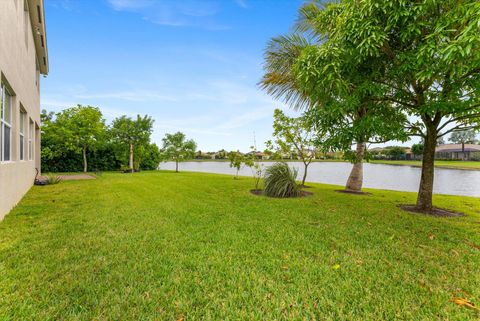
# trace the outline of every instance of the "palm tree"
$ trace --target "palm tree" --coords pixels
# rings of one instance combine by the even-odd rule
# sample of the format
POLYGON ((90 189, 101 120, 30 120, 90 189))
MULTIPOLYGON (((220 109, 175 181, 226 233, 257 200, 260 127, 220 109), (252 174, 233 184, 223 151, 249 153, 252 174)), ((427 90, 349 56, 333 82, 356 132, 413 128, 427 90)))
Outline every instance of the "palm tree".
POLYGON ((376 62, 375 58, 360 64, 350 54, 322 46, 336 22, 334 18, 323 13, 321 4, 313 3, 301 7, 300 16, 293 33, 274 38, 268 43, 265 53, 264 74, 259 86, 276 99, 282 100, 294 110, 306 110, 312 120, 312 125, 316 130, 327 134, 327 138, 323 143, 325 148, 347 151, 353 166, 345 188, 349 191, 360 192, 363 184, 363 163, 367 142, 384 142, 398 133, 397 139, 403 139, 400 133, 399 118, 404 117, 391 108, 389 102, 373 100, 371 90, 379 90, 378 86, 370 89, 369 75, 374 78, 376 62), (325 74, 310 76, 306 80, 298 76, 296 68, 301 67, 302 57, 312 52, 321 58, 318 62, 323 68, 325 74), (339 61, 351 68, 339 69, 333 64, 339 61), (352 144, 356 144, 356 151, 352 156, 350 151, 352 144))

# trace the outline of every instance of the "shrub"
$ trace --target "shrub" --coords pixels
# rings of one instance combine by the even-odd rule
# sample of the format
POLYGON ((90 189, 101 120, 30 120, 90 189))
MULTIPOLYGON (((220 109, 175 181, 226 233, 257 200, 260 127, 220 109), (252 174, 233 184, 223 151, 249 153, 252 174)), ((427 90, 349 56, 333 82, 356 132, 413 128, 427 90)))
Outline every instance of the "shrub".
POLYGON ((47 175, 46 182, 47 185, 51 185, 58 184, 60 182, 61 178, 60 176, 52 175, 47 175))
POLYGON ((267 168, 265 172, 265 176, 264 183, 265 187, 264 191, 265 195, 272 197, 278 197, 282 198, 291 197, 295 197, 299 196, 301 192, 300 188, 296 182, 296 179, 298 171, 296 169, 292 169, 285 163, 275 163, 275 164, 267 168))

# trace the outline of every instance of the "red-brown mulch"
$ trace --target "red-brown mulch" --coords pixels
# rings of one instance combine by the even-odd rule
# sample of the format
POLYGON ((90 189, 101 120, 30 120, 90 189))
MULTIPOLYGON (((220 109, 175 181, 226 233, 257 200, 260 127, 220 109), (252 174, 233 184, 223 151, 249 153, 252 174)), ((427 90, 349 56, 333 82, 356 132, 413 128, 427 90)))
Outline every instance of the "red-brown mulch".
MULTIPOLYGON (((263 194, 263 190, 259 189, 254 189, 250 190, 250 193, 257 196, 266 196, 263 194)), ((313 193, 311 192, 305 191, 301 191, 301 195, 297 197, 305 197, 313 195, 313 193)), ((295 197, 287 197, 290 198, 297 198, 295 197)))

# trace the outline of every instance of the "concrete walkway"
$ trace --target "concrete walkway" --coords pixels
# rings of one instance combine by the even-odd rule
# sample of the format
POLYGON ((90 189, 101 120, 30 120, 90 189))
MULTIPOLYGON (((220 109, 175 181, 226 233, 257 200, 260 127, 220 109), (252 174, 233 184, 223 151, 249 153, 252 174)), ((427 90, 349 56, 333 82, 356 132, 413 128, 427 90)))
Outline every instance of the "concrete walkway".
MULTIPOLYGON (((87 180, 96 179, 96 177, 92 175, 88 174, 74 174, 70 175, 56 175, 59 177, 61 181, 74 180, 87 180)), ((42 181, 45 181, 49 178, 46 176, 39 176, 38 179, 42 181)))
POLYGON ((95 179, 97 178, 93 176, 88 174, 77 174, 75 175, 59 175, 62 181, 63 180, 86 180, 95 179))

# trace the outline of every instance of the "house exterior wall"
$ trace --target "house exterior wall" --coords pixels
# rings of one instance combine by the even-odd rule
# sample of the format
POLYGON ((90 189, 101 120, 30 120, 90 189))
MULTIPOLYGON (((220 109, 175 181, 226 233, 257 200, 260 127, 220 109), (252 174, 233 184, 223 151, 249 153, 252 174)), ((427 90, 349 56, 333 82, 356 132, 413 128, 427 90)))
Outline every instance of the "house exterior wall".
POLYGON ((436 151, 435 158, 438 159, 442 159, 449 160, 447 159, 455 160, 480 161, 480 151, 472 151, 468 150, 464 152, 459 151, 437 152, 436 151))
POLYGON ((40 169, 40 131, 35 129, 40 127, 40 79, 36 47, 30 14, 27 10, 29 1, 21 0, 0 0, 0 63, 1 85, 8 90, 12 96, 11 101, 12 107, 10 160, 0 159, 0 221, 17 204, 33 184, 36 172, 36 168, 40 169), (20 159, 20 110, 26 113, 26 121, 24 133, 24 160, 20 159), (29 159, 29 127, 30 119, 33 123, 33 130, 31 135, 32 147, 32 159, 29 159))

